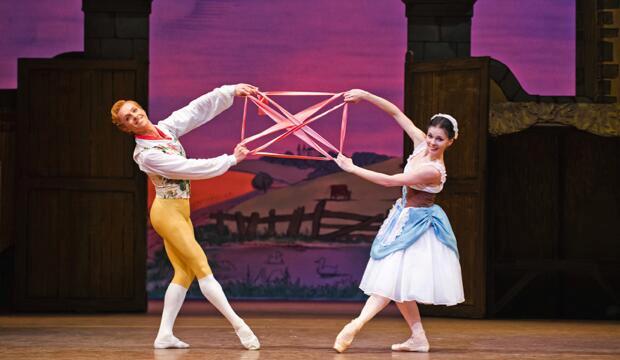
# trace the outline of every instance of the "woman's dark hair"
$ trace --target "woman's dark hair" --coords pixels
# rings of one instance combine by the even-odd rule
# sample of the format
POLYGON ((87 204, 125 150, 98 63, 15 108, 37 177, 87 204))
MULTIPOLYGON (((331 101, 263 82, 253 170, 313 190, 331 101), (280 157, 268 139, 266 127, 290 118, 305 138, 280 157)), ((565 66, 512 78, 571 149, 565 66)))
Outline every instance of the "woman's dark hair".
POLYGON ((444 117, 440 116, 436 116, 431 119, 429 123, 429 127, 433 126, 441 128, 445 130, 447 134, 449 139, 453 139, 455 135, 454 127, 451 121, 448 119, 444 117))

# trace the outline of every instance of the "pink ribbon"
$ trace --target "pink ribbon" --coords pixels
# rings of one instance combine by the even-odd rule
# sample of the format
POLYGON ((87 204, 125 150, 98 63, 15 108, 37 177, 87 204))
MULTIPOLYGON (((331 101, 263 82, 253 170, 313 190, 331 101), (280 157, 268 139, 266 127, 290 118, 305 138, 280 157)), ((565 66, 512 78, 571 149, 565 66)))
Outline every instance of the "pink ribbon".
POLYGON ((259 97, 248 95, 245 99, 241 132, 241 140, 240 144, 245 145, 262 137, 284 130, 282 134, 262 145, 250 150, 250 154, 274 157, 317 160, 335 160, 319 143, 331 150, 337 152, 342 152, 345 138, 348 112, 348 104, 343 102, 317 115, 319 111, 340 97, 344 93, 285 91, 272 91, 270 92, 259 92, 259 97), (337 148, 307 125, 342 107, 343 107, 339 147, 337 148), (324 157, 313 156, 281 154, 261 151, 271 145, 287 137, 293 134, 320 153, 324 157), (245 134, 248 99, 258 107, 259 111, 274 120, 275 124, 259 133, 246 138, 245 134), (330 96, 330 97, 293 115, 271 98, 271 96, 330 96))

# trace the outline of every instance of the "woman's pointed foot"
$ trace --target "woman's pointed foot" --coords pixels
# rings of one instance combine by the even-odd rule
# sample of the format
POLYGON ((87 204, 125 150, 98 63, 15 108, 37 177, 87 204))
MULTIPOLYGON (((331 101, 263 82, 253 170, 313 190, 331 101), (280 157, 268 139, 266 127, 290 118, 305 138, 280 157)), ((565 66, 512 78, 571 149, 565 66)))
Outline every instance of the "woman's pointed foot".
POLYGON ((241 343, 246 349, 251 350, 260 350, 260 343, 258 339, 248 325, 244 323, 242 326, 235 330, 235 334, 236 333, 241 343))
POLYGON ((333 347, 337 352, 341 353, 348 349, 357 334, 361 329, 363 325, 357 318, 346 324, 337 336, 333 347))

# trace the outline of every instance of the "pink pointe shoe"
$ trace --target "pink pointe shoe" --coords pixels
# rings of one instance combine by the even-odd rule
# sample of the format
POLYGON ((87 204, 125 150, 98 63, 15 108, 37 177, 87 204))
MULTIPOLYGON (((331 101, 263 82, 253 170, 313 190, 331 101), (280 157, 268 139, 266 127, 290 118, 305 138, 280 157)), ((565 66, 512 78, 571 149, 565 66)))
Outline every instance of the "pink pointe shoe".
POLYGON ((190 345, 180 340, 171 334, 167 334, 169 335, 158 336, 154 342, 153 347, 156 349, 185 349, 190 347, 190 345))
POLYGON ((346 325, 344 327, 337 336, 333 347, 337 352, 341 353, 345 351, 351 344, 357 334, 361 329, 363 324, 358 321, 360 320, 354 319, 346 325))
POLYGON ((427 352, 430 350, 430 346, 426 337, 423 331, 421 334, 417 334, 414 336, 412 336, 404 342, 399 344, 393 344, 391 347, 392 351, 417 352, 427 352))

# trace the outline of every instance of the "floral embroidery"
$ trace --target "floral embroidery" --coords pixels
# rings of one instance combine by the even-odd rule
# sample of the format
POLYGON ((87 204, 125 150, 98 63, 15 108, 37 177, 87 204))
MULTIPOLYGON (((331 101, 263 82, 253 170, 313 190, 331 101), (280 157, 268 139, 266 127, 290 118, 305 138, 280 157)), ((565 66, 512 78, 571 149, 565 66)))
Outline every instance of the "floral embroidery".
MULTIPOLYGON (((189 198, 191 193, 190 180, 183 180, 171 179, 155 174, 149 174, 149 177, 154 185, 156 192, 156 196, 159 198, 168 199, 189 198)), ((151 149, 156 149, 166 154, 179 155, 186 158, 186 153, 177 138, 173 137, 171 142, 164 145, 158 145, 151 147, 140 147, 139 152, 145 151, 151 149)))
POLYGON ((159 175, 153 174, 149 174, 149 177, 154 185, 156 192, 157 197, 166 199, 185 198, 190 198, 190 180, 181 180, 169 179, 159 175))
MULTIPOLYGON (((164 145, 158 145, 151 148, 153 149, 157 149, 161 151, 166 154, 172 154, 179 155, 185 157, 185 153, 184 150, 179 142, 175 139, 172 143, 164 145)), ((148 149, 150 148, 144 148, 146 149, 144 150, 148 149)))

